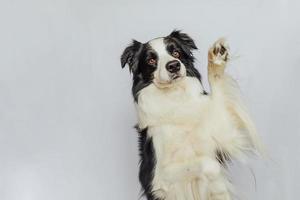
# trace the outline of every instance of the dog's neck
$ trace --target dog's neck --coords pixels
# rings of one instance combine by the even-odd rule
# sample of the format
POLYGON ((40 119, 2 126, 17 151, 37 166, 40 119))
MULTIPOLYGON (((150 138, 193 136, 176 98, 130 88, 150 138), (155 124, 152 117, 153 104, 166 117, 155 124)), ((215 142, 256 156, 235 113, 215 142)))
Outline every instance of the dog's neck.
POLYGON ((187 122, 190 124, 194 122, 199 122, 200 117, 199 114, 206 105, 202 103, 208 98, 203 94, 203 88, 201 84, 198 79, 191 77, 185 77, 185 78, 177 82, 171 87, 165 88, 163 89, 159 88, 153 84, 147 87, 140 91, 138 103, 136 103, 136 107, 138 115, 139 123, 139 128, 144 128, 148 126, 157 126, 161 124, 172 123, 180 124, 187 122), (203 101, 201 104, 197 101, 203 101))

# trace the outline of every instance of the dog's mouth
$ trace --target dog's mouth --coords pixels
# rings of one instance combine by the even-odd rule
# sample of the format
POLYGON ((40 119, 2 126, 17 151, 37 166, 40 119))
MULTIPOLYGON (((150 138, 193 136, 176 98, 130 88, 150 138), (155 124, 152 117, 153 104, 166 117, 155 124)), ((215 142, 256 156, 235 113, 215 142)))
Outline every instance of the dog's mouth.
POLYGON ((154 80, 154 84, 159 88, 169 88, 173 86, 173 85, 185 77, 179 74, 175 74, 169 77, 171 78, 167 81, 154 80))
POLYGON ((171 80, 176 80, 182 78, 182 76, 178 74, 175 74, 171 76, 171 80))

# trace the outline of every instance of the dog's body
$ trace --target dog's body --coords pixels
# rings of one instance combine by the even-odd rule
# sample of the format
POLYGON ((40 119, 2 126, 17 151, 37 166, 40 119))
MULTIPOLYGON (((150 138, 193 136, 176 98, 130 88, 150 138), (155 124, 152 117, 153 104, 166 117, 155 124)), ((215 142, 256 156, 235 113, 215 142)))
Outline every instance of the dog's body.
POLYGON ((225 160, 238 159, 247 151, 258 149, 259 145, 254 126, 240 100, 238 89, 234 80, 223 72, 228 59, 228 47, 224 44, 224 40, 217 41, 209 51, 208 75, 211 88, 211 94, 207 94, 202 87, 200 74, 193 66, 194 59, 191 51, 196 48, 192 39, 185 34, 175 30, 167 37, 154 39, 144 45, 136 41, 125 49, 121 59, 123 68, 128 63, 133 75, 133 86, 132 90, 138 115, 138 125, 141 162, 139 178, 145 194, 149 200, 227 200, 231 199, 230 185, 224 173, 225 160))

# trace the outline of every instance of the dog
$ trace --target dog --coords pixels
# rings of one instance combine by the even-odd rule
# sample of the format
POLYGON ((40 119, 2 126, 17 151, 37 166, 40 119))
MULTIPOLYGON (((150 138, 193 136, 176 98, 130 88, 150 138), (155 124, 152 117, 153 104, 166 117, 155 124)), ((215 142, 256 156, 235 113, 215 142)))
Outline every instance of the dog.
POLYGON ((175 30, 166 37, 155 38, 146 43, 142 43, 135 40, 125 49, 121 57, 121 65, 123 69, 128 64, 133 79, 132 92, 138 118, 136 128, 139 134, 139 151, 140 157, 139 178, 145 197, 150 200, 231 200, 233 195, 232 187, 226 175, 227 163, 234 159, 243 159, 250 152, 259 152, 261 148, 260 141, 257 135, 255 126, 248 114, 241 100, 239 90, 235 80, 224 72, 226 65, 230 59, 229 48, 225 39, 218 39, 208 51, 208 76, 211 92, 207 93, 203 88, 200 74, 194 66, 194 60, 193 51, 198 48, 191 37, 181 31, 175 30))

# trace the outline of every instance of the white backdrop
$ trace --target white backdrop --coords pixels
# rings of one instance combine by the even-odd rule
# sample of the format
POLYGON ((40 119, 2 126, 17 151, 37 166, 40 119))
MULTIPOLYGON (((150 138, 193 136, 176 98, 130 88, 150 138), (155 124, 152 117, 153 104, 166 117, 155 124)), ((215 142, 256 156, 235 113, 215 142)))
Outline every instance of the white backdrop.
POLYGON ((140 1, 62 0, 0 0, 0 200, 7 200, 133 200, 138 199, 140 187, 137 180, 138 167, 137 136, 133 128, 136 120, 131 93, 131 78, 127 69, 121 70, 119 58, 123 50, 132 38, 144 42, 155 37, 167 35, 175 28, 181 29, 194 38, 200 50, 195 53, 197 60, 197 67, 202 73, 207 89, 206 68, 208 47, 219 37, 224 36, 228 38, 234 57, 229 70, 238 81, 270 156, 269 161, 252 160, 248 166, 242 167, 238 164, 233 166, 231 172, 233 182, 236 186, 240 199, 273 200, 292 200, 299 199, 300 177, 300 150, 299 145, 300 135, 300 82, 298 78, 300 71, 300 3, 296 0, 239 0, 221 1, 213 0, 191 1, 140 1))

